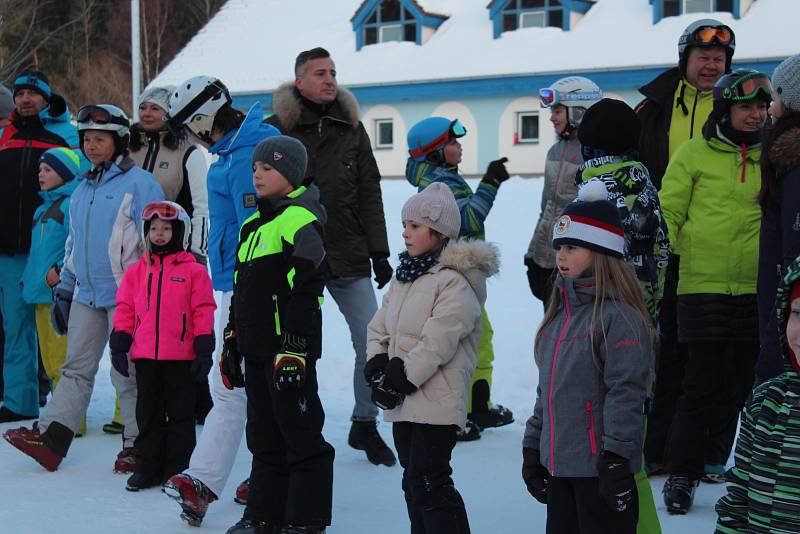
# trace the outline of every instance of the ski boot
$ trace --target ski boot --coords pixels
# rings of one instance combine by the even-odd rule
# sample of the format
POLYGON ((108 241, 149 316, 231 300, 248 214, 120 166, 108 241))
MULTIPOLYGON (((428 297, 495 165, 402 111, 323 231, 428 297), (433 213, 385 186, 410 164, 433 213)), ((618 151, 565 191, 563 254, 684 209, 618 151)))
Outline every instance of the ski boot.
POLYGON ((247 478, 237 486, 234 499, 235 502, 242 505, 246 505, 249 492, 249 478, 247 478))
POLYGON ((688 476, 680 475, 670 475, 665 483, 662 491, 664 500, 668 513, 682 515, 686 514, 690 509, 693 503, 695 490, 699 481, 691 480, 688 476))
POLYGON ((30 429, 23 427, 16 429, 9 429, 3 435, 4 439, 13 446, 25 454, 32 458, 48 471, 56 471, 63 458, 54 451, 44 442, 37 426, 30 429))
POLYGON ((278 534, 283 531, 279 527, 260 521, 243 518, 227 530, 225 534, 278 534))
POLYGON ((131 474, 135 472, 136 459, 134 447, 124 447, 115 460, 114 468, 113 470, 115 474, 131 474))
POLYGON ((164 483, 161 490, 168 496, 178 502, 182 509, 180 517, 192 526, 199 527, 207 511, 209 504, 217 500, 217 496, 201 481, 183 473, 180 473, 173 476, 164 483))

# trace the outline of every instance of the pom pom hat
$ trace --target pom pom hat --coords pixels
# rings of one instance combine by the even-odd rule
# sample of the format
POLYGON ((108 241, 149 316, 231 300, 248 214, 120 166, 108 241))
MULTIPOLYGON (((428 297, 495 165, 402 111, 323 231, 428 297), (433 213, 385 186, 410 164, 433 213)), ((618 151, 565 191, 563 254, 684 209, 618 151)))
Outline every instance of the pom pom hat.
POLYGON ((625 241, 623 228, 617 208, 607 199, 608 193, 606 187, 600 179, 592 179, 582 186, 576 200, 568 205, 553 227, 553 247, 557 249, 562 245, 575 245, 620 258, 624 256, 625 241))

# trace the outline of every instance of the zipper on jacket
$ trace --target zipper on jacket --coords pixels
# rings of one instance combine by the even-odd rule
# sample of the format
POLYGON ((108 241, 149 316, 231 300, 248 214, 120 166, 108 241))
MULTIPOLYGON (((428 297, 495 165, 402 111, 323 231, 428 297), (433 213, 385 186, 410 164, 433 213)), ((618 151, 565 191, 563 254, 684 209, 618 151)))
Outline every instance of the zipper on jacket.
POLYGON ((182 314, 182 329, 180 339, 180 343, 184 343, 185 336, 186 332, 186 314, 184 311, 182 314))
POLYGON ((741 150, 742 158, 742 172, 740 182, 744 183, 746 178, 747 150, 747 145, 743 143, 741 146, 742 152, 741 150))
POLYGON ((152 174, 160 147, 160 133, 156 132, 151 139, 151 134, 147 133, 144 135, 148 143, 148 147, 145 158, 141 167, 152 174))
POLYGON ((149 311, 150 307, 151 292, 152 286, 152 277, 153 275, 151 270, 148 274, 147 287, 146 312, 147 311, 149 311))
POLYGON ((156 317, 155 321, 156 325, 155 332, 155 350, 154 359, 158 359, 159 336, 160 306, 161 293, 163 273, 163 258, 160 258, 159 271, 159 275, 157 292, 156 313, 156 317))
POLYGON ((278 303, 278 299, 276 294, 272 294, 272 298, 274 305, 274 312, 275 330, 277 335, 281 335, 280 320, 278 303))
POLYGON ((587 415, 588 421, 588 428, 589 442, 592 455, 597 455, 598 451, 595 430, 594 418, 593 413, 593 406, 591 402, 587 401, 584 405, 584 409, 587 415))
POLYGON ((23 150, 21 161, 19 176, 19 195, 20 193, 18 216, 18 225, 17 227, 19 231, 17 248, 21 250, 22 248, 22 237, 24 233, 22 230, 23 218, 23 204, 25 196, 23 188, 24 188, 24 178, 27 174, 26 170, 29 157, 30 148, 32 144, 31 140, 26 140, 23 150))
POLYGON ((92 184, 92 188, 85 223, 84 246, 84 255, 85 265, 86 281, 89 285, 92 295, 92 299, 91 306, 96 302, 96 296, 94 286, 90 283, 89 254, 89 239, 90 221, 93 219, 91 215, 97 188, 99 184, 99 180, 103 173, 101 173, 96 182, 92 184))
POLYGON ((560 347, 567 329, 571 320, 571 313, 566 289, 562 286, 561 290, 567 316, 556 343, 551 371, 548 399, 548 414, 550 421, 550 441, 549 445, 550 451, 550 472, 551 476, 556 476, 555 470, 554 453, 555 448, 554 444, 555 438, 555 424, 552 405, 555 375, 555 371, 560 347))
POLYGON ((699 90, 696 89, 694 101, 692 111, 690 127, 690 134, 689 139, 693 139, 694 124, 696 108, 698 100, 699 94, 699 90))

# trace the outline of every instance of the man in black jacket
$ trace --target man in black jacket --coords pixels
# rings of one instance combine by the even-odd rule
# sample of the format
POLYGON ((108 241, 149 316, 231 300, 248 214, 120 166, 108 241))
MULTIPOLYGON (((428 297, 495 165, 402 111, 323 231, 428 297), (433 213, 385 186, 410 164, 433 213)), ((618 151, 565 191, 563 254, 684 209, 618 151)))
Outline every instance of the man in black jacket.
POLYGON ((322 47, 299 53, 295 65, 295 80, 279 87, 273 97, 273 115, 268 121, 286 135, 297 138, 305 145, 309 155, 307 181, 313 181, 320 190, 321 200, 327 211, 328 219, 325 229, 325 244, 332 278, 325 285, 348 322, 356 355, 353 383, 355 402, 348 442, 351 447, 365 451, 370 462, 376 465, 394 465, 397 459, 377 431, 377 408, 371 401, 371 392, 363 377, 366 354, 367 325, 377 310, 377 304, 370 280, 370 262, 379 290, 391 280, 392 269, 388 262, 389 251, 380 185, 380 175, 367 133, 359 119, 358 104, 353 94, 337 85, 335 65, 329 53, 322 47))
MULTIPOLYGON (((702 19, 694 22, 685 29, 678 42, 679 65, 667 70, 639 89, 646 98, 635 108, 642 124, 639 147, 639 158, 647 167, 653 182, 660 190, 663 176, 672 156, 682 143, 700 135, 713 106, 712 90, 718 79, 731 69, 731 63, 735 47, 735 36, 731 28, 714 19, 702 19)), ((648 420, 648 429, 645 445, 645 458, 650 472, 657 472, 662 464, 664 449, 678 398, 680 394, 687 355, 686 345, 677 341, 677 291, 679 256, 670 254, 659 320, 660 343, 654 400, 648 420)), ((707 453, 707 464, 724 465, 729 455, 736 429, 736 413, 723 407, 719 412, 707 453)), ((678 236, 669 236, 674 243, 678 236)))

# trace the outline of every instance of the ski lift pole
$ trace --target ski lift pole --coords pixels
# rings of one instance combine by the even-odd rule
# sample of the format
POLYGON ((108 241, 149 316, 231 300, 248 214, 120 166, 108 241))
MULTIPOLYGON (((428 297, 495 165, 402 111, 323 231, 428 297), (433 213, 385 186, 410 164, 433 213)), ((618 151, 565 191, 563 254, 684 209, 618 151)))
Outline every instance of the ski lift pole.
POLYGON ((139 0, 131 0, 131 53, 132 75, 132 107, 131 116, 133 122, 133 115, 137 112, 138 106, 138 100, 141 89, 141 61, 140 38, 140 5, 139 0))

